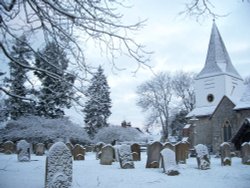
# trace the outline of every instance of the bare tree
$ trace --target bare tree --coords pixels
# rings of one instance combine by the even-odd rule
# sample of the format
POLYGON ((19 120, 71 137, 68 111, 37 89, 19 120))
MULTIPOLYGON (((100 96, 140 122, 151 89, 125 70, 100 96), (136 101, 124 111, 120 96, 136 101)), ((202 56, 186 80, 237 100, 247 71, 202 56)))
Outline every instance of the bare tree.
POLYGON ((170 73, 159 73, 151 80, 147 81, 139 86, 137 90, 137 93, 139 97, 137 104, 139 106, 145 111, 150 111, 150 119, 152 123, 152 119, 153 117, 154 119, 153 121, 158 120, 160 123, 162 127, 162 131, 163 135, 162 139, 165 140, 168 138, 168 134, 171 102, 173 94, 172 86, 172 82, 171 78, 170 73))
POLYGON ((180 71, 181 72, 176 72, 176 73, 173 78, 172 85, 174 91, 176 95, 176 96, 180 98, 186 112, 189 112, 194 109, 195 99, 194 84, 194 80, 195 74, 190 72, 186 72, 180 71))
MULTIPOLYGON (((86 73, 91 72, 91 66, 86 63, 84 59, 84 55, 79 38, 84 39, 80 41, 92 40, 102 48, 112 60, 111 62, 115 65, 114 58, 122 53, 131 57, 138 63, 138 67, 145 65, 149 57, 148 53, 144 50, 144 46, 138 43, 130 36, 131 32, 136 31, 143 25, 144 21, 138 21, 136 24, 126 25, 122 23, 123 15, 119 13, 118 8, 124 8, 123 0, 76 0, 72 1, 58 0, 0 0, 0 50, 11 62, 19 65, 24 69, 39 71, 57 79, 62 79, 59 75, 37 67, 32 64, 26 65, 11 55, 10 50, 15 40, 20 40, 19 36, 23 34, 28 36, 30 44, 27 44, 31 51, 37 56, 41 56, 46 63, 50 63, 37 52, 37 47, 49 42, 54 42, 66 51, 71 60, 71 65, 78 71, 83 71, 76 75, 78 79, 84 80, 86 73)), ((5 91, 1 86, 0 90, 5 91)))

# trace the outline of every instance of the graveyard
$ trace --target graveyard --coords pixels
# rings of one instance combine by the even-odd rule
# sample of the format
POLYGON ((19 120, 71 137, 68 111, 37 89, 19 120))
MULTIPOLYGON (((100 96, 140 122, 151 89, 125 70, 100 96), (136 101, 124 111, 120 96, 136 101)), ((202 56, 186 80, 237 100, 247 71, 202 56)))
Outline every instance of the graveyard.
MULTIPOLYGON (((194 157, 185 158, 185 162, 176 163, 174 159, 182 160, 182 155, 175 155, 175 153, 183 153, 186 155, 185 148, 185 144, 175 148, 176 152, 169 144, 161 144, 159 141, 149 145, 148 150, 137 145, 133 146, 133 153, 128 144, 118 145, 115 146, 99 144, 98 152, 86 150, 85 148, 78 145, 72 146, 72 156, 70 153, 69 146, 60 142, 58 142, 43 154, 34 152, 30 154, 30 158, 26 157, 26 162, 20 161, 20 156, 26 156, 30 151, 26 143, 19 144, 19 152, 10 154, 10 150, 8 154, 0 153, 0 188, 15 188, 20 187, 33 188, 52 187, 62 180, 66 182, 65 186, 74 188, 83 187, 92 188, 99 187, 103 188, 110 187, 121 188, 126 187, 135 188, 140 187, 147 188, 156 187, 161 188, 166 187, 183 188, 194 188, 199 187, 208 188, 212 187, 229 188, 233 188, 237 187, 244 188, 248 188, 250 183, 250 166, 243 163, 242 158, 238 157, 225 157, 230 160, 230 164, 226 165, 222 163, 221 158, 214 155, 207 156, 207 151, 203 144, 197 147, 199 153, 198 157, 206 156, 205 160, 209 160, 209 167, 206 162, 205 170, 196 163, 198 158, 194 157), (159 163, 159 156, 163 157, 163 165, 159 163), (182 148, 182 152, 178 152, 178 148, 182 148), (24 151, 21 151, 23 147, 24 151)), ((41 143, 37 149, 41 151, 41 143)), ((56 187, 61 187, 58 183, 56 187)))

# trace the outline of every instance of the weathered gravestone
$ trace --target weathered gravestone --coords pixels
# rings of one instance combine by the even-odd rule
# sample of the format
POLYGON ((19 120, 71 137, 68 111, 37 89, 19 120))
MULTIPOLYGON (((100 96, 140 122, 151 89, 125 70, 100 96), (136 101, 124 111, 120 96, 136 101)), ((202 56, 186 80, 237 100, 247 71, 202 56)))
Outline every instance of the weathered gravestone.
POLYGON ((131 148, 130 145, 126 145, 124 144, 120 146, 119 149, 119 157, 120 167, 123 169, 129 169, 134 168, 134 164, 131 152, 131 148))
POLYGON ((102 147, 106 144, 103 142, 98 142, 95 147, 96 157, 96 159, 100 159, 101 151, 102 147))
POLYGON ((242 163, 245 164, 250 165, 250 143, 248 142, 244 142, 241 146, 242 163))
POLYGON ((115 161, 119 162, 119 149, 120 145, 115 145, 113 146, 114 150, 114 157, 115 161))
POLYGON ((78 144, 76 144, 73 149, 72 151, 73 155, 73 159, 76 160, 85 160, 85 155, 86 151, 85 148, 78 144))
POLYGON ((163 147, 161 143, 159 142, 154 142, 150 144, 147 147, 147 157, 146 168, 159 168, 160 160, 160 153, 163 147))
POLYGON ((66 188, 70 188, 72 184, 72 156, 70 151, 68 147, 62 142, 56 142, 50 149, 48 153, 48 155, 46 159, 45 180, 45 188, 62 188, 60 187, 66 188))
POLYGON ((45 152, 45 145, 42 143, 38 143, 37 145, 36 143, 35 150, 35 154, 38 156, 43 156, 45 152))
POLYGON ((114 156, 114 150, 112 146, 108 144, 108 145, 103 146, 101 150, 100 160, 100 164, 103 165, 112 165, 113 160, 114 156))
POLYGON ((225 142, 220 145, 221 161, 221 165, 223 166, 227 166, 225 165, 231 166, 231 153, 230 144, 227 142, 225 142))
POLYGON ((175 152, 176 148, 175 149, 175 145, 174 145, 169 142, 167 142, 163 144, 163 149, 167 148, 170 149, 175 152))
POLYGON ((174 151, 170 149, 166 148, 164 149, 160 152, 162 160, 162 164, 164 173, 168 174, 166 175, 174 176, 179 174, 179 173, 176 163, 176 156, 174 151))
POLYGON ((210 168, 210 158, 209 154, 208 149, 205 145, 201 144, 199 144, 195 146, 196 156, 198 165, 198 169, 205 170, 210 168))
POLYGON ((26 162, 30 161, 31 152, 30 149, 31 151, 30 145, 27 141, 23 140, 20 140, 17 144, 17 153, 18 161, 21 162, 26 162))
POLYGON ((133 158, 133 161, 140 161, 141 160, 141 156, 140 145, 136 143, 135 143, 131 145, 131 149, 133 158))
POLYGON ((177 163, 186 164, 186 159, 188 158, 189 148, 189 143, 185 142, 180 142, 175 145, 176 161, 177 163))
POLYGON ((5 141, 3 145, 4 151, 4 153, 7 154, 11 154, 15 153, 15 144, 11 141, 6 141, 6 143, 5 141))

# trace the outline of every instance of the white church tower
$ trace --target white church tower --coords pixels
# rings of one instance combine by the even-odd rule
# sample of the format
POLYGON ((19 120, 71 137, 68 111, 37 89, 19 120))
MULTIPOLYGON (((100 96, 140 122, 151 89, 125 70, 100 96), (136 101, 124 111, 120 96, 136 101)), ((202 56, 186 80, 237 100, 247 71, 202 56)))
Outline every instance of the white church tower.
POLYGON ((195 80, 196 105, 196 113, 192 114, 196 116, 203 112, 208 114, 203 115, 209 115, 215 108, 221 100, 224 95, 232 99, 240 97, 242 93, 243 87, 243 80, 232 64, 229 56, 225 46, 215 22, 213 24, 210 39, 205 65, 201 71, 197 76, 195 80))

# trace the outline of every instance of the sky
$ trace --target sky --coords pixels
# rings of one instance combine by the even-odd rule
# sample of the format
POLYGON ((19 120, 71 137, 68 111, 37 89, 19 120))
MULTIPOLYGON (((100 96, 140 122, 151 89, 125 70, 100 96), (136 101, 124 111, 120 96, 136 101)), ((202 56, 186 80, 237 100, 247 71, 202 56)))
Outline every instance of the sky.
MULTIPOLYGON (((198 73, 204 66, 213 21, 212 17, 196 20, 196 18, 178 14, 185 9, 185 4, 188 0, 178 0, 174 1, 166 0, 151 1, 147 0, 131 0, 127 3, 133 7, 123 10, 125 22, 133 23, 139 20, 147 19, 146 26, 136 33, 134 39, 145 45, 147 50, 155 52, 151 56, 151 60, 148 64, 151 66, 154 73, 165 71, 175 72, 176 71, 190 71, 198 73)), ((138 98, 136 93, 136 89, 139 85, 153 77, 152 70, 145 68, 140 68, 136 74, 131 73, 136 69, 136 64, 133 59, 119 58, 116 61, 117 66, 126 70, 120 71, 113 71, 105 57, 96 55, 96 48, 89 46, 86 49, 86 60, 90 62, 99 62, 104 67, 108 82, 111 88, 112 110, 112 114, 108 121, 112 124, 118 125, 124 120, 131 122, 132 126, 138 127, 142 127, 145 123, 146 114, 142 112, 142 109, 135 105, 138 98)), ((250 66, 250 26, 249 22, 250 14, 250 3, 237 0, 223 0, 219 1, 211 0, 214 5, 213 11, 221 15, 227 15, 216 19, 216 23, 227 49, 232 62, 241 76, 244 78, 250 74, 249 70, 250 66)), ((74 120, 79 121, 83 117, 74 113, 74 120)))
MULTIPOLYGON (((154 52, 151 56, 149 64, 153 70, 141 67, 136 74, 132 73, 137 69, 137 64, 133 59, 122 56, 116 59, 116 66, 124 70, 121 71, 112 69, 110 63, 105 55, 98 53, 98 49, 92 44, 84 44, 85 57, 87 62, 91 64, 102 65, 105 70, 105 74, 107 77, 108 83, 111 89, 112 109, 112 114, 109 119, 110 124, 118 125, 124 120, 131 122, 132 126, 141 127, 145 124, 146 114, 135 104, 138 97, 136 93, 136 89, 139 85, 153 77, 152 70, 155 74, 164 71, 190 71, 198 73, 204 66, 209 39, 213 21, 211 16, 197 21, 196 18, 178 14, 185 9, 185 3, 192 1, 190 0, 160 0, 156 1, 148 0, 128 0, 126 1, 130 8, 117 9, 124 15, 123 23, 134 23, 140 20, 148 19, 145 25, 140 31, 134 33, 133 38, 146 46, 146 50, 154 52)), ((250 26, 249 22, 250 14, 250 2, 238 0, 210 0, 214 5, 213 11, 219 14, 228 16, 216 18, 216 23, 231 58, 233 64, 241 75, 244 78, 250 74, 249 70, 250 64, 250 26)), ((76 123, 83 125, 83 114, 75 109, 66 110, 66 114, 76 123)))

